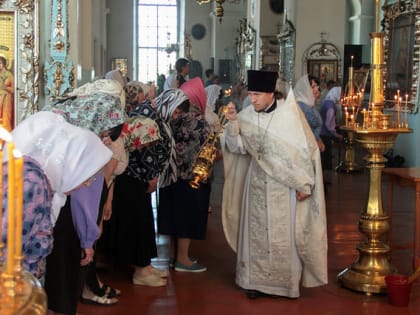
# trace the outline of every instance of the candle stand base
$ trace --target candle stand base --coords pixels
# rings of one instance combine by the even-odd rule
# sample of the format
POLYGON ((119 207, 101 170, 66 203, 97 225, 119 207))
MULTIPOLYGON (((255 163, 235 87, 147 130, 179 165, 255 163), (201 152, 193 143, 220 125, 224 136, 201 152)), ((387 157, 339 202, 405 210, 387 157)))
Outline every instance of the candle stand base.
POLYGON ((369 182, 369 193, 366 205, 360 216, 358 226, 359 230, 366 238, 355 248, 359 251, 359 256, 351 266, 340 272, 337 277, 343 286, 350 289, 368 294, 375 293, 385 293, 386 289, 385 276, 392 273, 396 272, 396 268, 389 262, 390 247, 384 241, 384 236, 389 232, 389 217, 384 214, 382 206, 381 179, 382 170, 387 160, 383 155, 383 152, 392 147, 398 134, 411 132, 411 130, 401 130, 389 129, 387 130, 355 130, 358 143, 369 153, 365 158, 370 175, 369 182))

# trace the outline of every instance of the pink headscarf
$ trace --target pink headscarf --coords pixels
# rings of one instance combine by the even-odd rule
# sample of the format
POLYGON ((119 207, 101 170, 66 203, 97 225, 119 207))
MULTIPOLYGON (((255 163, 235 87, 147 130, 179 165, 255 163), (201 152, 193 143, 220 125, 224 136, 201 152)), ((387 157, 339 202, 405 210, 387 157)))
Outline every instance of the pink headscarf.
POLYGON ((207 97, 206 94, 204 87, 203 81, 199 77, 195 77, 195 78, 189 80, 181 85, 180 89, 186 94, 190 101, 190 103, 200 107, 201 108, 201 112, 204 113, 205 111, 207 97))

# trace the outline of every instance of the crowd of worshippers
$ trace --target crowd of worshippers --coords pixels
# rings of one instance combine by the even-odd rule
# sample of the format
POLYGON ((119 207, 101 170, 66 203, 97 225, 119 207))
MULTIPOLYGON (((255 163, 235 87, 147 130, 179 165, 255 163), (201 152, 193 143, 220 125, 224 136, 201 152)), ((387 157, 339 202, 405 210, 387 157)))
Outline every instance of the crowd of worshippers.
MULTIPOLYGON (((132 266, 131 280, 133 284, 154 287, 166 286, 169 271, 155 268, 150 261, 157 256, 155 233, 171 236, 169 267, 179 272, 204 272, 207 268, 189 253, 191 240, 205 240, 210 196, 210 183, 204 182, 195 190, 189 186, 195 157, 218 119, 217 109, 223 96, 220 84, 209 84, 206 88, 201 78, 183 79, 189 74, 182 67, 189 67, 188 63, 183 63, 181 68, 182 84, 178 79, 157 96, 155 85, 134 81, 128 82, 119 70, 110 71, 105 77, 78 87, 63 99, 44 108, 20 122, 12 132, 13 140, 24 156, 24 215, 22 244, 24 257, 23 267, 42 282, 47 294, 49 314, 75 314, 79 301, 101 305, 110 305, 118 302, 121 291, 102 282, 96 270, 96 253, 99 248, 114 266, 132 266), (159 193, 157 227, 155 232, 151 194, 158 189, 159 193)), ((236 95, 240 102, 235 104, 239 110, 250 104, 246 100, 246 86, 241 80, 236 95)), ((7 207, 3 206, 2 231, 2 242, 6 245, 7 227, 7 207)), ((3 205, 7 205, 7 168, 3 167, 3 205)), ((311 96, 307 103, 313 107, 314 100, 311 96)))
MULTIPOLYGON (((207 269, 189 254, 190 240, 201 240, 205 238, 209 205, 210 185, 203 182, 197 190, 189 187, 193 162, 217 117, 212 109, 219 98, 221 87, 216 84, 205 88, 200 78, 189 79, 179 88, 170 88, 155 96, 155 86, 135 81, 126 82, 119 70, 107 74, 106 78, 87 83, 71 92, 68 97, 50 105, 46 105, 38 112, 23 120, 12 132, 13 141, 24 156, 24 209, 23 240, 24 268, 42 281, 48 297, 49 313, 75 314, 80 297, 84 302, 105 305, 116 303, 120 291, 101 282, 96 271, 95 249, 100 249, 114 266, 135 266, 131 275, 133 284, 155 287, 167 285, 168 270, 153 268, 151 261, 157 254, 151 194, 159 188, 159 207, 158 232, 172 237, 171 265, 177 272, 202 272, 207 269), (79 289, 82 278, 84 283, 83 290, 79 289)), ((4 207, 2 237, 6 242, 7 230, 7 207, 4 207)), ((7 205, 7 187, 3 187, 3 203, 7 205)), ((7 183, 7 168, 3 168, 3 183, 7 183)))

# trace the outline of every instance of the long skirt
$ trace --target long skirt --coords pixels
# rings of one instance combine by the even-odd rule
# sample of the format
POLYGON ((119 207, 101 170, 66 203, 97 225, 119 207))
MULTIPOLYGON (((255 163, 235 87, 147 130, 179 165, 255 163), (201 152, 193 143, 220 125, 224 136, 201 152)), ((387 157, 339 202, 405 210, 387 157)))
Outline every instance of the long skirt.
POLYGON ((75 314, 82 287, 83 271, 80 265, 81 255, 81 250, 79 238, 73 224, 70 206, 70 196, 69 196, 64 207, 61 210, 55 226, 53 234, 54 240, 53 251, 47 258, 47 265, 45 279, 45 289, 48 300, 48 309, 60 313, 68 315, 75 314))
POLYGON ((176 183, 159 190, 158 219, 158 232, 161 234, 170 235, 179 238, 187 238, 201 240, 205 239, 208 216, 208 212, 210 196, 210 184, 202 183, 198 189, 191 188, 188 181, 179 179, 176 183))
POLYGON ((111 252, 114 263, 121 264, 131 264, 140 267, 144 267, 149 265, 152 258, 157 257, 157 250, 155 236, 154 218, 150 194, 146 192, 146 184, 125 174, 122 174, 116 178, 114 190, 113 205, 113 213, 110 221, 109 236, 111 247, 111 252))

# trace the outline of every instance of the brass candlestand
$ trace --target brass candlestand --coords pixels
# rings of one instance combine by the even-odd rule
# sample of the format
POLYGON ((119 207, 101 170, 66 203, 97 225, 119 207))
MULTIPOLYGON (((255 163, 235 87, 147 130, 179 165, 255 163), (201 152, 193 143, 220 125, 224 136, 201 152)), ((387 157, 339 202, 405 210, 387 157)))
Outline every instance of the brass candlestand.
POLYGON ((343 138, 345 149, 344 160, 339 162, 341 163, 336 167, 336 171, 346 172, 348 173, 362 170, 359 164, 357 164, 355 157, 355 151, 356 137, 355 133, 352 128, 348 128, 343 126, 339 128, 345 133, 343 138))
POLYGON ((413 132, 408 127, 408 121, 404 124, 396 124, 390 121, 391 115, 383 114, 383 52, 383 33, 370 33, 372 46, 372 58, 371 77, 372 81, 371 92, 372 103, 368 105, 370 110, 363 114, 363 125, 354 125, 345 127, 355 133, 357 142, 368 152, 366 168, 370 171, 369 192, 367 204, 359 219, 359 230, 366 238, 357 247, 360 256, 351 266, 338 273, 338 279, 344 287, 369 294, 374 293, 382 293, 386 292, 385 276, 396 271, 389 260, 390 247, 382 239, 389 229, 389 218, 384 214, 382 206, 381 181, 382 169, 385 165, 386 159, 382 154, 387 150, 392 148, 398 134, 413 132))
POLYGON ((341 104, 344 109, 345 125, 340 127, 340 130, 343 131, 345 150, 344 161, 340 161, 339 165, 336 167, 336 171, 342 171, 347 173, 361 170, 361 167, 356 163, 355 156, 355 148, 356 139, 354 131, 354 127, 358 127, 357 117, 362 104, 367 75, 363 80, 362 86, 358 86, 354 80, 353 56, 351 56, 351 64, 348 70, 348 80, 341 100, 341 104))
POLYGON ((15 269, 11 275, 2 269, 0 273, 0 314, 5 315, 43 315, 47 314, 47 298, 45 292, 40 283, 35 277, 21 268, 21 262, 23 257, 15 257, 15 269))
MULTIPOLYGON (((23 269, 22 264, 24 258, 21 254, 22 242, 21 238, 16 237, 22 234, 23 216, 24 170, 22 156, 19 159, 22 163, 17 164, 15 149, 13 155, 8 153, 7 167, 14 165, 16 173, 12 176, 12 172, 8 171, 7 178, 8 183, 7 190, 7 214, 4 213, 2 206, 0 209, 0 219, 7 218, 7 233, 7 243, 3 243, 3 232, 0 225, 0 315, 43 315, 47 314, 47 299, 46 294, 38 280, 31 274, 23 269), (14 205, 11 201, 15 200, 14 205)), ((2 127, 0 122, 0 156, 2 161, 2 148, 7 140, 11 145, 11 135, 2 127)), ((0 196, 3 196, 3 190, 6 185, 0 184, 0 196)), ((3 178, 3 168, 0 169, 0 179, 3 178)))

